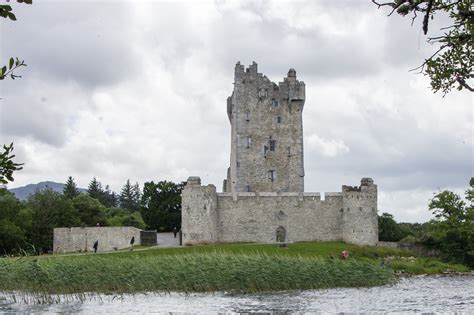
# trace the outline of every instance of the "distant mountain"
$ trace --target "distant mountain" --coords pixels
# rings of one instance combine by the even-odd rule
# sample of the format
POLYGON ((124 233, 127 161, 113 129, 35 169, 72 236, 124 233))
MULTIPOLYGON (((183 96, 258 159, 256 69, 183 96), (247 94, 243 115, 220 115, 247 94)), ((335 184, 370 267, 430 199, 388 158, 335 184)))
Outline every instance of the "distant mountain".
MULTIPOLYGON (((20 200, 26 200, 29 196, 33 194, 38 190, 40 191, 48 188, 53 190, 54 191, 59 192, 63 192, 63 189, 65 185, 64 183, 60 183, 49 181, 45 181, 37 184, 31 184, 17 188, 9 189, 10 192, 14 193, 16 197, 20 200)), ((87 190, 82 188, 78 188, 80 192, 84 192, 87 190)))

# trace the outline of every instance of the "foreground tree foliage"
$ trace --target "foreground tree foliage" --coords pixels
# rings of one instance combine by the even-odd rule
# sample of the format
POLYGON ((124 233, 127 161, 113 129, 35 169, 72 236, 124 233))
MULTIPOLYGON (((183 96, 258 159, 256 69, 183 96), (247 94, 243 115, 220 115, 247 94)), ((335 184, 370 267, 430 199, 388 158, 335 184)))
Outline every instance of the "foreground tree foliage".
POLYGON ((6 184, 10 181, 14 181, 13 174, 14 171, 21 170, 23 164, 13 162, 13 158, 16 156, 12 154, 13 148, 13 142, 8 146, 3 144, 3 152, 0 153, 0 184, 6 184))
POLYGON ((155 184, 153 181, 144 184, 142 199, 142 204, 141 213, 144 221, 150 229, 156 229, 160 231, 169 231, 175 227, 180 228, 181 224, 181 192, 185 184, 176 184, 170 181, 161 181, 155 184))
MULTIPOLYGON (((9 59, 9 62, 4 66, 0 66, 0 80, 4 80, 5 78, 9 78, 13 79, 20 77, 19 75, 15 75, 14 71, 21 67, 27 66, 24 61, 13 57, 9 59)), ((12 7, 9 5, 0 5, 0 17, 13 21, 17 20, 15 15, 12 11, 12 7)), ((17 0, 18 3, 32 4, 32 0, 17 0)))
MULTIPOLYGON (((17 170, 22 170, 21 165, 23 164, 14 163, 12 159, 13 159, 14 155, 10 155, 13 150, 13 143, 11 143, 10 146, 3 145, 3 151, 0 155, 0 184, 5 184, 9 181, 13 181, 13 172, 17 170)), ((0 64, 0 80, 4 80, 6 78, 10 78, 14 80, 15 78, 20 77, 13 72, 21 67, 27 66, 24 61, 17 58, 11 57, 6 65, 2 66, 0 64)), ((12 7, 9 5, 0 5, 0 17, 14 21, 16 20, 16 16, 12 11, 12 7)), ((17 0, 18 3, 32 4, 32 0, 17 0)))
POLYGON ((424 35, 428 34, 430 21, 434 19, 436 15, 443 14, 447 14, 451 19, 452 23, 441 29, 443 34, 439 36, 428 37, 428 43, 437 46, 436 52, 425 60, 422 65, 412 70, 419 70, 430 78, 432 90, 435 92, 442 91, 444 95, 449 92, 454 88, 458 90, 466 89, 473 92, 474 88, 472 81, 474 77, 472 52, 474 43, 474 17, 473 4, 472 0, 396 0, 385 2, 372 0, 379 8, 384 7, 390 8, 389 16, 395 12, 403 16, 412 14, 412 25, 420 13, 422 20, 422 28, 424 35))
POLYGON ((452 261, 462 262, 468 265, 472 268, 474 267, 474 178, 470 179, 470 187, 466 192, 466 196, 467 203, 458 195, 450 191, 442 191, 436 194, 429 204, 429 208, 437 218, 431 224, 429 235, 425 241, 428 244, 440 250, 445 258, 452 261))

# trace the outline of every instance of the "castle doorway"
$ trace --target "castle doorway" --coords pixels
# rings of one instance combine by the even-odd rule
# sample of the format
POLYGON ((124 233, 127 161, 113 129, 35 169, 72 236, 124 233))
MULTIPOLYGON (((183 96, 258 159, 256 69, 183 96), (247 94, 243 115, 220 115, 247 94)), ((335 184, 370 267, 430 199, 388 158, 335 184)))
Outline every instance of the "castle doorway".
POLYGON ((281 226, 276 229, 276 242, 285 242, 286 238, 286 231, 284 227, 281 226))

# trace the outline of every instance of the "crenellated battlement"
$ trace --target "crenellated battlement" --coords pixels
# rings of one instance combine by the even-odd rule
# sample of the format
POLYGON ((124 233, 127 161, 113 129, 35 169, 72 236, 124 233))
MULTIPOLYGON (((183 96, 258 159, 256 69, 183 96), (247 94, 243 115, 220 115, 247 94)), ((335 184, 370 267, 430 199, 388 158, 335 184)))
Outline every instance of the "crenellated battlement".
POLYGON ((258 73, 258 66, 257 64, 254 60, 251 66, 250 64, 247 68, 243 65, 241 65, 240 61, 236 63, 235 70, 235 83, 237 83, 237 80, 246 77, 260 77, 264 76, 260 73, 258 73))
POLYGON ((289 197, 306 198, 310 198, 313 200, 321 200, 322 194, 324 197, 323 201, 331 198, 340 197, 344 196, 342 192, 326 192, 322 193, 316 192, 232 192, 224 192, 216 194, 220 197, 232 197, 236 198, 245 197, 289 197))
POLYGON ((235 67, 235 75, 234 84, 238 85, 243 84, 252 84, 256 86, 262 86, 262 88, 270 88, 274 91, 279 91, 283 98, 290 98, 293 100, 305 100, 305 82, 297 80, 296 71, 294 68, 289 69, 287 76, 283 78, 283 80, 277 84, 273 82, 265 75, 258 72, 258 64, 254 62, 246 68, 245 66, 238 62, 235 67))

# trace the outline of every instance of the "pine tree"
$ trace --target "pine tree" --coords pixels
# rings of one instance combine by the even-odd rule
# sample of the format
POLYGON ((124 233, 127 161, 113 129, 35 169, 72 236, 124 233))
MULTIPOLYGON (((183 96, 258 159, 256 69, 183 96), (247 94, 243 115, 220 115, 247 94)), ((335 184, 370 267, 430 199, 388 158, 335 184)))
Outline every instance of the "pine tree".
POLYGON ((89 196, 96 199, 100 201, 101 200, 104 193, 104 191, 102 187, 102 184, 94 177, 89 184, 87 192, 89 196))
POLYGON ((132 203, 132 197, 133 199, 132 192, 132 186, 129 179, 127 179, 126 183, 123 187, 121 193, 119 197, 120 203, 120 207, 132 211, 131 207, 132 203))
POLYGON ((126 209, 127 209, 131 212, 139 211, 140 207, 140 189, 138 183, 132 186, 129 179, 128 178, 126 183, 123 187, 119 198, 120 200, 120 207, 126 209))
POLYGON ((111 191, 109 185, 106 185, 106 186, 101 199, 99 199, 103 205, 107 207, 107 208, 116 207, 118 203, 118 196, 114 193, 116 192, 111 191))
POLYGON ((94 177, 90 183, 87 191, 90 197, 97 199, 102 205, 108 208, 115 207, 117 206, 118 202, 118 197, 115 193, 111 191, 109 185, 106 185, 105 188, 106 189, 102 188, 102 184, 94 177))
POLYGON ((74 180, 70 175, 63 189, 63 193, 66 198, 71 199, 72 199, 78 196, 80 193, 74 180))
POLYGON ((133 186, 132 190, 133 192, 134 207, 133 211, 140 211, 141 205, 141 196, 142 196, 140 188, 138 182, 133 186))

